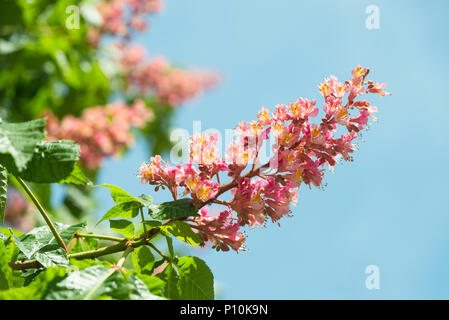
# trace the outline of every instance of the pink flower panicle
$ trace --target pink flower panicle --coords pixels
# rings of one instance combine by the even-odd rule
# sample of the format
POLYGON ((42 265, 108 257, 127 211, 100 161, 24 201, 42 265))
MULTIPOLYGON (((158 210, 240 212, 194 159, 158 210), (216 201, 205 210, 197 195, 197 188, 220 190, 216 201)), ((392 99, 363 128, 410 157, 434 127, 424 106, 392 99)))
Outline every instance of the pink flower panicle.
POLYGON ((200 210, 201 216, 193 219, 194 224, 193 226, 197 231, 203 241, 202 247, 208 242, 212 243, 213 247, 217 250, 227 251, 231 248, 236 251, 244 249, 243 245, 245 238, 243 234, 239 232, 240 226, 231 215, 231 211, 227 210, 220 212, 218 216, 214 216, 208 215, 208 207, 204 207, 200 210))
POLYGON ((97 46, 101 35, 108 34, 121 36, 127 38, 129 38, 130 31, 134 30, 139 31, 145 31, 149 26, 145 20, 146 15, 151 14, 158 13, 162 10, 163 4, 163 0, 103 0, 98 4, 97 9, 102 18, 102 23, 100 27, 96 28, 94 27, 90 28, 87 36, 89 41, 92 45, 97 46))
POLYGON ((46 112, 47 120, 48 140, 69 139, 79 143, 81 148, 80 159, 84 166, 91 170, 95 170, 101 165, 104 158, 110 156, 117 155, 130 146, 133 142, 133 137, 130 131, 131 127, 142 128, 148 122, 152 120, 153 114, 151 110, 146 107, 144 102, 140 100, 136 100, 131 106, 127 106, 124 102, 118 101, 110 105, 93 107, 84 110, 81 118, 71 116, 67 116, 60 121, 50 112, 46 112))
POLYGON ((186 219, 205 242, 211 242, 216 250, 241 249, 246 237, 238 230, 244 226, 263 226, 268 219, 279 224, 281 218, 290 214, 290 204, 296 204, 298 198, 297 191, 302 184, 321 187, 326 166, 332 168, 340 157, 347 161, 352 161, 351 153, 355 150, 353 142, 367 125, 368 120, 377 109, 365 100, 354 100, 358 97, 368 93, 374 93, 382 96, 391 94, 384 91, 385 84, 379 84, 365 79, 370 69, 357 66, 352 72, 352 78, 342 84, 334 75, 318 85, 319 91, 324 98, 324 115, 319 123, 311 122, 312 118, 317 117, 319 110, 316 106, 316 100, 301 98, 288 104, 277 105, 271 115, 267 108, 263 108, 258 114, 257 120, 249 122, 242 121, 236 128, 237 138, 229 146, 223 159, 219 154, 216 146, 218 138, 213 134, 196 134, 191 138, 189 147, 190 159, 189 163, 176 166, 170 166, 158 156, 152 158, 150 163, 143 163, 140 169, 141 182, 169 188, 175 200, 178 196, 178 188, 184 188, 183 196, 190 195, 192 202, 201 212, 201 217, 186 219), (275 138, 275 142, 272 146, 275 155, 265 164, 259 164, 259 152, 263 142, 268 140, 270 132, 275 138), (228 207, 216 217, 207 215, 207 205, 216 204, 228 207), (224 201, 217 198, 229 190, 233 198, 229 201, 224 201), (224 171, 232 180, 221 184, 219 175, 224 171), (338 136, 336 131, 339 127, 347 131, 338 136), (231 212, 235 212, 235 217, 231 217, 231 212))
POLYGON ((196 69, 188 70, 181 69, 173 66, 163 57, 156 57, 149 59, 144 59, 145 55, 145 51, 143 47, 135 45, 127 46, 119 45, 122 58, 120 62, 125 77, 128 81, 131 87, 140 94, 145 95, 153 94, 160 102, 175 106, 179 105, 199 95, 203 92, 215 86, 219 81, 219 77, 216 72, 196 69))

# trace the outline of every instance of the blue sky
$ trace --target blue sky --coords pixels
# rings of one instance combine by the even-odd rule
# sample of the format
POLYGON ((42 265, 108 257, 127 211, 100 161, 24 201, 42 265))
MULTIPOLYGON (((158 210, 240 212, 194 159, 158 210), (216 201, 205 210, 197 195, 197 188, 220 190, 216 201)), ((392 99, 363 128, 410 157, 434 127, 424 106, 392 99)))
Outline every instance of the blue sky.
MULTIPOLYGON (((153 55, 162 54, 181 65, 214 68, 222 73, 223 81, 217 89, 180 108, 174 126, 192 131, 193 120, 201 120, 203 129, 213 128, 223 130, 234 127, 240 120, 254 120, 261 105, 272 109, 276 103, 286 103, 299 97, 316 98, 322 104, 316 85, 331 74, 346 80, 352 68, 358 64, 371 68, 370 78, 385 83, 392 96, 370 100, 379 108, 378 121, 363 137, 353 163, 345 163, 336 167, 335 174, 327 173, 325 190, 302 188, 293 217, 281 220, 281 228, 275 225, 248 231, 247 252, 235 253, 220 253, 204 250, 191 252, 205 259, 213 271, 221 292, 220 299, 449 299, 449 247, 448 172, 445 165, 449 160, 448 109, 446 99, 449 63, 448 21, 449 1, 292 1, 246 1, 166 0, 164 13, 151 18, 151 31, 137 38, 153 55), (365 286, 365 267, 376 264, 380 271, 380 290, 368 290, 365 286), (365 26, 367 5, 377 5, 380 10, 380 30, 368 30, 365 26)), ((135 194, 152 193, 153 188, 141 185, 134 175, 141 162, 149 160, 151 156, 139 142, 133 150, 120 160, 109 159, 98 182, 116 184, 135 194)), ((168 195, 161 193, 157 197, 162 201, 169 200, 168 195)), ((108 196, 106 191, 97 191, 100 197, 108 196)), ((103 209, 112 204, 104 201, 103 209)))

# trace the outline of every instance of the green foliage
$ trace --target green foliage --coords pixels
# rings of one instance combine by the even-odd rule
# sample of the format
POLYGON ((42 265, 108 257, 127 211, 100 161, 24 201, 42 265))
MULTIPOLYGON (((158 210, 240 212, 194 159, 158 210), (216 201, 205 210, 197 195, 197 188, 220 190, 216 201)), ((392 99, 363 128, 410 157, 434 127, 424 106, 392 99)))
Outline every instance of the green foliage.
POLYGON ((62 267, 51 267, 53 268, 48 268, 44 271, 39 273, 28 286, 23 287, 11 288, 8 290, 0 291, 0 300, 37 300, 42 299, 47 292, 51 290, 55 283, 59 281, 66 275, 67 269, 62 267))
POLYGON ((10 172, 21 172, 27 168, 27 164, 31 161, 34 155, 37 144, 41 142, 45 136, 45 119, 39 119, 21 123, 7 123, 3 121, 0 121, 0 163, 4 165, 10 172))
POLYGON ((64 180, 70 176, 75 169, 75 165, 79 158, 79 146, 72 141, 62 140, 57 141, 42 141, 37 144, 32 158, 24 171, 18 172, 14 169, 9 171, 17 176, 19 176, 25 180, 32 182, 43 183, 56 183, 64 180))
POLYGON ((213 275, 209 268, 204 261, 196 257, 188 256, 190 257, 182 257, 178 259, 177 267, 179 274, 178 287, 181 299, 190 300, 203 300, 214 299, 213 275))
POLYGON ((152 274, 155 261, 154 256, 151 251, 147 246, 142 246, 135 249, 132 254, 132 262, 136 271, 140 274, 150 275, 152 274))
POLYGON ((97 224, 101 223, 103 221, 112 219, 117 218, 121 218, 130 219, 136 217, 139 213, 140 208, 145 207, 151 206, 152 201, 152 197, 148 195, 143 195, 136 197, 131 195, 122 189, 116 186, 112 185, 100 185, 100 187, 104 187, 109 189, 112 197, 116 205, 109 210, 100 220, 97 224))
POLYGON ((184 222, 175 220, 160 228, 162 230, 169 233, 182 241, 183 241, 191 245, 199 246, 202 242, 201 238, 196 234, 188 224, 184 222))
POLYGON ((163 296, 163 290, 165 285, 164 281, 157 277, 142 273, 139 273, 135 275, 140 279, 141 279, 151 293, 157 296, 163 296))
POLYGON ((184 199, 176 200, 174 201, 166 202, 159 204, 153 204, 149 206, 149 212, 152 218, 159 220, 165 220, 175 218, 179 218, 195 216, 199 216, 198 211, 194 205, 189 201, 191 200, 186 198, 184 199))
POLYGON ((115 220, 110 220, 110 229, 121 234, 127 238, 132 238, 134 237, 135 227, 133 223, 131 221, 123 219, 119 219, 115 220))
POLYGON ((168 299, 173 300, 177 300, 181 299, 179 290, 178 285, 178 275, 175 269, 172 265, 168 264, 164 271, 158 275, 165 283, 165 284, 161 291, 164 296, 168 299))
MULTIPOLYGON (((58 1, 20 1, 4 10, 0 10, 1 21, 8 20, 7 28, 2 29, 1 38, 4 50, 0 53, 0 104, 5 106, 9 116, 15 121, 21 121, 40 117, 45 109, 50 108, 59 116, 70 113, 79 114, 81 110, 87 106, 105 104, 110 92, 110 83, 100 65, 100 61, 95 53, 96 49, 86 42, 87 28, 88 24, 81 20, 80 29, 72 30, 65 27, 66 9, 68 5, 79 5, 81 0, 60 0, 58 1)), ((86 10, 82 10, 82 20, 86 15, 86 10)))
POLYGON ((204 261, 197 257, 189 256, 178 258, 175 265, 168 265, 158 277, 165 282, 162 292, 164 296, 170 299, 185 300, 205 300, 214 299, 214 283, 213 275, 209 268, 204 261))
POLYGON ((153 199, 149 196, 134 197, 127 192, 117 186, 104 184, 105 185, 101 185, 98 187, 104 187, 109 189, 111 194, 111 196, 115 203, 118 204, 129 202, 135 202, 139 203, 144 206, 151 204, 152 200, 153 199))
POLYGON ((88 185, 92 184, 87 177, 86 177, 78 164, 75 164, 72 171, 71 171, 70 175, 63 179, 59 181, 57 182, 66 184, 70 183, 78 185, 88 185))
POLYGON ((13 273, 11 268, 10 268, 8 264, 10 260, 10 257, 8 257, 7 250, 5 245, 3 241, 0 241, 0 290, 4 290, 8 289, 12 286, 11 281, 13 275, 11 274, 13 273))
POLYGON ((126 202, 117 205, 111 208, 100 220, 97 224, 97 225, 103 221, 112 219, 117 218, 121 218, 130 219, 135 217, 139 214, 140 204, 137 202, 126 202))
POLYGON ((127 280, 115 269, 108 268, 102 265, 97 265, 69 273, 66 278, 52 285, 52 290, 45 295, 43 299, 56 300, 81 300, 104 299, 118 299, 122 300, 133 299, 148 299, 158 299, 149 290, 141 280, 133 275, 130 275, 127 280))
MULTIPOLYGON (((62 265, 67 267, 68 263, 68 259, 65 251, 60 248, 49 227, 47 226, 41 226, 43 227, 35 228, 28 233, 20 237, 13 235, 15 242, 21 253, 29 259, 35 259, 41 263, 44 267, 58 266, 62 265)), ((58 223, 56 223, 55 226, 63 241, 67 244, 72 239, 76 232, 78 232, 84 229, 86 225, 85 223, 76 224, 71 226, 58 223)))

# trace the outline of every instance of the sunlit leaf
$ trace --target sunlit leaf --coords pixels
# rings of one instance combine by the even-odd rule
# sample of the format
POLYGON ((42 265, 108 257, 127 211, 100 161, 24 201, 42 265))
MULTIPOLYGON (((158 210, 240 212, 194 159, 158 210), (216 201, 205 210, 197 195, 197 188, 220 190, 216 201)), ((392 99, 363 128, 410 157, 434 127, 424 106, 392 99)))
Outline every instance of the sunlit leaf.
POLYGON ((152 273, 155 260, 153 255, 150 249, 146 246, 142 246, 135 249, 132 254, 132 262, 136 271, 141 274, 146 274, 151 275, 152 273))
POLYGON ((110 220, 110 229, 121 234, 127 238, 131 238, 134 236, 135 228, 135 227, 132 221, 121 219, 117 219, 119 220, 110 220))
POLYGON ((196 246, 201 244, 202 242, 201 238, 192 229, 187 223, 181 221, 177 221, 175 220, 160 228, 163 230, 171 234, 182 241, 183 241, 191 245, 195 245, 196 246))
POLYGON ((183 199, 167 202, 159 204, 153 204, 149 206, 149 212, 152 218, 159 220, 165 220, 174 218, 178 218, 195 216, 199 216, 198 211, 194 205, 190 201, 190 199, 183 199))
POLYGON ((180 298, 184 300, 210 300, 214 299, 214 282, 213 275, 211 271, 204 261, 197 257, 188 256, 190 257, 182 257, 178 259, 177 266, 179 274, 178 286, 180 294, 180 298))

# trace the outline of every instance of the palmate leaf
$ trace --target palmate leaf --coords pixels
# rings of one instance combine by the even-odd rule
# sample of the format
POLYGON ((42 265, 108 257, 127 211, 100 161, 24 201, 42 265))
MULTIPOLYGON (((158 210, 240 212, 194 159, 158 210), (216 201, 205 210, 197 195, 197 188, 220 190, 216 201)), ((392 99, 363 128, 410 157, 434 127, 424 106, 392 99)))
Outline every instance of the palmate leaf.
POLYGON ((3 164, 8 163, 18 171, 21 171, 26 169, 28 163, 33 157, 36 145, 44 139, 45 135, 45 129, 46 119, 39 119, 27 122, 19 123, 7 123, 0 120, 0 163, 3 164))
POLYGON ((131 202, 127 202, 119 204, 111 208, 100 220, 97 224, 97 225, 103 221, 112 219, 117 218, 122 218, 129 219, 133 218, 137 216, 139 212, 140 204, 137 202, 133 201, 131 202))
POLYGON ((0 164, 0 223, 4 223, 4 218, 7 199, 7 194, 8 174, 7 169, 0 164))
POLYGON ((210 300, 214 299, 214 279, 211 271, 204 261, 197 257, 189 256, 182 257, 177 260, 177 268, 178 274, 172 266, 168 265, 163 272, 157 275, 165 284, 162 290, 163 295, 169 299, 192 300, 210 300))
POLYGON ((57 182, 61 184, 66 184, 70 183, 78 185, 91 185, 92 183, 84 174, 78 164, 75 164, 75 165, 72 172, 71 172, 69 176, 57 182))
POLYGON ((116 205, 109 210, 99 221, 97 225, 103 221, 112 219, 117 218, 122 218, 129 219, 133 218, 137 216, 140 208, 145 207, 150 207, 153 199, 150 195, 143 195, 135 197, 130 194, 117 186, 105 184, 106 185, 99 185, 99 187, 104 187, 109 189, 114 202, 116 205))
POLYGON ((0 290, 6 290, 10 288, 11 286, 11 280, 13 273, 12 269, 9 267, 8 263, 9 261, 8 256, 6 251, 6 247, 3 241, 0 241, 0 290))
POLYGON ((27 165, 26 169, 18 172, 13 170, 12 173, 30 182, 45 183, 49 183, 68 182, 82 184, 88 183, 86 179, 75 166, 79 158, 80 147, 72 141, 66 140, 60 140, 58 141, 43 141, 38 144, 31 160, 27 165))
POLYGON ((211 271, 204 261, 197 257, 189 256, 178 258, 177 266, 179 274, 178 285, 178 289, 180 293, 180 299, 187 300, 210 300, 214 299, 214 279, 211 271))
POLYGON ((179 239, 191 245, 195 245, 196 246, 201 245, 202 241, 198 234, 193 231, 191 227, 187 223, 180 221, 176 221, 172 221, 166 225, 161 227, 161 231, 162 230, 169 233, 179 239))
POLYGON ((128 202, 135 202, 139 203, 143 206, 149 206, 152 202, 152 197, 147 195, 143 195, 138 197, 135 197, 130 194, 122 189, 116 186, 107 184, 102 184, 104 185, 100 185, 97 187, 104 187, 109 189, 111 194, 111 196, 116 204, 120 204, 128 202))
POLYGON ((149 212, 152 218, 159 220, 165 220, 174 218, 178 218, 195 216, 199 216, 198 211, 194 205, 190 202, 189 198, 182 199, 158 204, 153 204, 149 206, 149 212))
POLYGON ((136 248, 132 253, 132 262, 136 271, 140 274, 144 274, 151 275, 152 273, 155 260, 154 256, 151 251, 147 246, 143 246, 136 248))
POLYGON ((54 300, 83 300, 108 299, 118 299, 122 300, 135 299, 143 300, 160 299, 152 294, 141 280, 132 274, 125 280, 119 271, 101 265, 95 265, 79 271, 74 271, 61 281, 53 284, 49 289, 43 299, 54 300))
POLYGON ((142 280, 147 287, 151 293, 157 296, 163 296, 162 292, 166 283, 158 277, 149 275, 144 273, 137 273, 136 276, 142 280))
POLYGON ((45 183, 67 183, 86 184, 88 181, 79 169, 75 165, 79 158, 80 147, 72 141, 65 140, 53 141, 42 141, 45 137, 45 118, 32 121, 19 123, 7 123, 0 120, 0 165, 2 165, 12 174, 30 182, 45 183))
MULTIPOLYGON (((15 243, 22 253, 29 259, 37 259, 44 267, 59 266, 68 266, 68 261, 67 256, 64 250, 60 248, 48 226, 44 226, 33 229, 28 233, 20 237, 13 235, 15 243)), ((75 233, 84 229, 87 223, 82 223, 70 226, 58 223, 55 223, 55 227, 63 240, 67 245, 73 237, 75 233)))
POLYGON ((51 268, 48 268, 42 272, 39 273, 29 285, 24 287, 13 288, 4 291, 0 291, 0 300, 37 300, 41 299, 48 290, 55 283, 59 281, 64 278, 67 269, 62 267, 55 267, 51 268))
POLYGON ((117 220, 110 220, 110 229, 121 234, 127 238, 131 238, 134 236, 135 228, 134 224, 131 221, 123 219, 119 219, 117 220))

